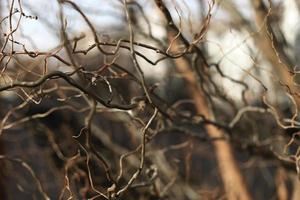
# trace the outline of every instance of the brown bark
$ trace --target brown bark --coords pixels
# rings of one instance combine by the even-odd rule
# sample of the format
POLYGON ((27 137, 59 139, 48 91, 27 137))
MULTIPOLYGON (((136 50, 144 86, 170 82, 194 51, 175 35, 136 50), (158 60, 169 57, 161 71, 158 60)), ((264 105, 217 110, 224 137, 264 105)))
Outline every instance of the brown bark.
POLYGON ((298 94, 299 89, 294 82, 293 72, 293 63, 289 57, 284 50, 284 42, 277 38, 271 24, 270 18, 270 14, 271 10, 267 8, 262 0, 253 0, 252 3, 255 13, 257 26, 259 31, 258 35, 255 36, 255 40, 256 44, 260 48, 262 53, 267 59, 269 61, 276 72, 281 83, 287 87, 287 91, 293 96, 297 104, 300 105, 300 98, 298 94))
POLYGON ((292 177, 293 185, 293 192, 291 196, 291 200, 299 200, 300 198, 300 181, 297 176, 292 175, 294 176, 292 177))
MULTIPOLYGON (((233 200, 241 199, 243 200, 247 200, 251 199, 251 197, 237 163, 234 157, 231 146, 230 142, 227 140, 217 140, 213 142, 213 143, 222 180, 225 188, 226 194, 228 199, 233 200)), ((177 69, 183 76, 189 85, 190 93, 195 102, 195 104, 198 114, 203 115, 206 119, 210 120, 214 120, 214 115, 210 109, 201 89, 197 85, 197 80, 194 73, 189 67, 189 63, 183 58, 179 58, 175 60, 177 69)), ((205 127, 209 136, 212 138, 217 138, 222 137, 225 135, 224 131, 211 124, 207 124, 205 127)))
POLYGON ((233 2, 221 3, 220 1, 220 6, 225 10, 226 10, 231 17, 233 23, 238 27, 242 27, 246 29, 253 37, 254 42, 260 51, 264 58, 269 61, 275 73, 283 85, 285 85, 287 90, 294 98, 297 104, 300 105, 300 99, 298 94, 299 90, 294 82, 293 78, 293 62, 286 53, 283 49, 286 47, 284 39, 276 36, 275 32, 281 32, 279 25, 275 22, 271 20, 272 9, 268 8, 267 7, 262 0, 251 0, 252 5, 255 15, 256 27, 252 26, 252 21, 250 21, 243 16, 233 2))
MULTIPOLYGON (((232 151, 230 142, 227 140, 218 140, 213 143, 222 180, 224 185, 227 198, 231 200, 248 200, 252 199, 246 185, 242 175, 239 169, 235 159, 232 151)), ((181 58, 175 59, 175 62, 177 69, 184 77, 189 86, 190 93, 194 100, 195 104, 198 114, 202 115, 208 120, 214 120, 214 115, 209 106, 203 93, 203 92, 197 83, 197 79, 194 73, 190 68, 189 62, 187 62, 183 57, 179 57, 181 58)), ((179 45, 179 41, 183 42, 187 49, 191 47, 188 41, 181 34, 177 35, 179 36, 176 40, 172 42, 173 38, 172 38, 171 34, 178 34, 179 30, 174 23, 172 19, 171 15, 168 10, 164 4, 162 0, 154 0, 157 6, 163 14, 167 21, 169 29, 169 39, 170 43, 173 43, 173 48, 179 45)), ((215 138, 224 137, 225 133, 220 129, 213 125, 207 124, 205 127, 208 134, 211 138, 215 138)), ((202 52, 196 47, 196 52, 200 57, 204 66, 207 66, 208 64, 202 52)))
POLYGON ((289 194, 288 189, 286 184, 287 176, 287 175, 284 169, 283 168, 279 168, 276 173, 276 180, 275 180, 277 188, 277 196, 278 200, 285 200, 289 199, 288 196, 288 192, 289 194))

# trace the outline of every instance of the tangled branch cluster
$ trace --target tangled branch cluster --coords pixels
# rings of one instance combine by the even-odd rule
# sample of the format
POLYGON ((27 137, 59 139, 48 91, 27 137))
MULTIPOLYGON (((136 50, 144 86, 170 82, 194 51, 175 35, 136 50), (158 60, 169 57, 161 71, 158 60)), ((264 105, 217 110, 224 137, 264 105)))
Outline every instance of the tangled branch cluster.
POLYGON ((108 3, 119 12, 117 18, 123 24, 115 37, 112 30, 102 36, 91 14, 93 9, 81 6, 80 1, 62 0, 52 3, 57 5, 57 23, 51 23, 49 19, 41 17, 22 0, 12 0, 2 5, 1 27, 0 92, 0 199, 125 199, 259 199, 266 195, 271 198, 275 189, 278 199, 296 198, 299 193, 300 162, 299 133, 300 123, 298 113, 300 101, 296 62, 288 52, 288 45, 276 19, 276 8, 271 0, 267 4, 261 0, 250 1, 255 17, 247 19, 232 0, 225 4, 220 1, 196 2, 201 6, 202 20, 198 25, 191 19, 192 7, 189 1, 168 1, 156 0, 147 2, 148 8, 144 8, 140 1, 112 1, 108 3), (231 52, 224 53, 221 46, 222 59, 216 60, 206 45, 213 43, 208 39, 210 33, 218 32, 218 21, 216 15, 220 9, 230 17, 219 28, 232 26, 238 32, 247 32, 247 36, 241 44, 247 46, 251 63, 246 71, 242 66, 243 78, 237 78, 225 72, 224 61, 231 52), (28 22, 33 23, 40 22, 54 32, 60 43, 50 50, 41 51, 30 36, 24 35, 23 30, 31 27, 21 25, 28 22), (73 33, 68 12, 75 13, 85 28, 85 34, 73 33), (159 19, 159 27, 153 22, 147 10, 151 9, 159 19), (229 95, 229 90, 240 90, 239 99, 229 95), (156 36, 159 29, 163 30, 161 37, 156 36), (232 87, 228 88, 223 82, 229 82, 232 87), (254 45, 248 45, 249 40, 254 41, 254 45))

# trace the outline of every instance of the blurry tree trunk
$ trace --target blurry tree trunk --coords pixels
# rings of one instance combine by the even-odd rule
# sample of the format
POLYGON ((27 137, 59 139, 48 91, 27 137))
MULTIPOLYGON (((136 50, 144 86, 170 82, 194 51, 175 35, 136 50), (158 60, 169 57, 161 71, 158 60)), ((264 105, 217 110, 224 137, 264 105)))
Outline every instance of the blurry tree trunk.
POLYGON ((300 97, 296 94, 299 90, 294 83, 292 69, 293 71, 293 63, 284 50, 284 42, 277 38, 275 33, 272 27, 270 22, 269 17, 271 10, 268 10, 266 6, 262 0, 251 0, 252 5, 254 9, 256 17, 256 21, 259 31, 258 35, 255 40, 261 51, 264 55, 269 61, 276 72, 281 82, 286 86, 288 91, 294 98, 298 105, 300 105, 300 97))
POLYGON ((298 9, 299 12, 300 10, 300 0, 294 0, 298 9))
MULTIPOLYGON (((215 140, 213 144, 215 151, 220 172, 225 189, 226 194, 228 199, 233 200, 250 200, 251 197, 244 180, 238 167, 232 151, 230 142, 227 140, 215 140)), ((210 120, 214 120, 214 115, 207 102, 202 90, 198 86, 198 81, 196 77, 194 72, 191 70, 189 62, 183 57, 179 57, 181 58, 175 59, 176 68, 182 75, 187 82, 189 91, 195 103, 198 114, 203 115, 206 119, 210 120)), ((166 19, 169 28, 168 33, 168 39, 170 44, 173 43, 172 47, 179 46, 179 41, 183 42, 187 49, 191 44, 181 35, 180 30, 176 26, 173 21, 171 15, 169 11, 161 0, 154 0, 157 6, 163 14, 166 19), (178 38, 174 41, 172 34, 180 33, 178 38)), ((209 137, 213 138, 217 138, 224 137, 225 133, 220 129, 215 126, 210 124, 206 124, 205 127, 209 137)), ((207 65, 205 58, 201 51, 198 49, 197 53, 201 58, 205 65, 207 65)), ((170 48, 171 52, 174 49, 170 48)))
MULTIPOLYGON (((236 199, 245 200, 251 199, 250 195, 242 175, 238 167, 232 151, 230 142, 227 140, 217 140, 213 142, 213 143, 221 176, 223 181, 226 193, 228 199, 233 200, 238 200, 236 199)), ((189 86, 189 90, 195 103, 196 108, 198 113, 202 115, 207 119, 214 120, 214 115, 210 109, 201 89, 197 85, 197 80, 194 73, 190 68, 189 63, 182 57, 175 60, 176 66, 178 71, 182 74, 184 78, 187 82, 189 86)), ((225 133, 214 125, 208 124, 205 127, 209 136, 212 138, 217 138, 224 137, 225 133)))
POLYGON ((260 49, 261 54, 267 59, 272 66, 281 83, 287 86, 287 90, 291 93, 295 100, 298 105, 300 105, 300 98, 296 93, 300 91, 296 86, 293 79, 293 73, 290 71, 293 70, 293 62, 285 52, 284 49, 286 45, 284 39, 276 36, 275 32, 281 32, 279 25, 274 22, 272 28, 270 19, 271 11, 266 6, 262 0, 250 0, 254 11, 256 20, 257 28, 253 26, 251 21, 247 20, 232 1, 226 2, 219 1, 221 7, 228 12, 231 17, 233 23, 238 27, 245 28, 253 37, 254 42, 258 49, 260 49))
POLYGON ((292 180, 293 180, 293 191, 292 195, 291 200, 299 200, 300 198, 300 181, 297 176, 294 176, 292 180))
POLYGON ((283 168, 279 168, 276 173, 276 178, 275 182, 276 180, 277 190, 277 196, 278 200, 287 200, 289 195, 288 194, 288 189, 286 183, 287 179, 287 175, 285 170, 283 168))

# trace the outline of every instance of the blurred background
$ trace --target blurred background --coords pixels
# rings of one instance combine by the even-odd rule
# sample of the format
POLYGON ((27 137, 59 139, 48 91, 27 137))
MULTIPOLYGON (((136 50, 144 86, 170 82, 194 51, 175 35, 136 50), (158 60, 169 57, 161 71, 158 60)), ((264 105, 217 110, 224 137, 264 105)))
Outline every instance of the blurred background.
POLYGON ((0 32, 1 56, 0 63, 0 199, 138 199, 142 200, 175 199, 288 199, 295 200, 300 199, 300 162, 299 133, 300 124, 298 110, 300 104, 299 73, 300 31, 299 22, 300 0, 250 0, 246 1, 226 0, 117 0, 105 1, 61 0, 53 1, 31 0, 2 0, 0 4, 1 27, 0 32))

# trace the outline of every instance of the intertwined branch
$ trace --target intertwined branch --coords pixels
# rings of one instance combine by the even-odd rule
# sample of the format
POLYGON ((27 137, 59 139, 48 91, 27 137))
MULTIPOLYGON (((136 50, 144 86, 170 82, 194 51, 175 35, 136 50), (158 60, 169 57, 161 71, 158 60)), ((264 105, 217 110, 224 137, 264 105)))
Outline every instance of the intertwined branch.
POLYGON ((101 35, 98 25, 92 14, 93 9, 78 1, 60 0, 53 2, 58 10, 49 12, 46 17, 40 17, 38 12, 28 6, 27 1, 11 0, 7 4, 1 3, 1 9, 0 98, 0 169, 0 180, 4 177, 10 179, 7 183, 0 181, 0 198, 18 198, 23 195, 29 198, 38 199, 197 199, 205 198, 256 199, 258 194, 252 191, 256 183, 248 177, 255 174, 256 163, 264 162, 261 168, 271 174, 273 166, 278 171, 276 181, 268 183, 277 190, 278 196, 283 199, 288 195, 287 180, 300 175, 299 120, 298 114, 299 98, 299 85, 294 61, 286 50, 288 46, 277 22, 273 20, 273 2, 253 1, 251 5, 256 17, 247 19, 234 2, 210 1, 198 3, 203 7, 201 22, 192 21, 193 5, 197 2, 153 0, 142 5, 141 1, 129 0, 106 2, 120 14, 110 19, 122 21, 118 35, 113 35, 113 28, 107 27, 109 35, 101 35), (238 32, 248 34, 241 44, 232 48, 237 49, 251 40, 256 44, 248 46, 252 63, 248 70, 243 69, 243 78, 238 78, 225 72, 224 61, 230 52, 224 53, 221 46, 222 59, 216 60, 207 45, 212 43, 209 35, 219 31, 217 14, 220 9, 230 17, 222 26, 235 26, 238 32), (57 46, 45 51, 35 47, 34 39, 24 34, 24 22, 39 22, 56 33, 57 46), (82 34, 72 30, 70 13, 75 13, 82 26, 86 28, 82 34), (230 96, 228 91, 235 90, 222 85, 224 80, 241 89, 240 99, 230 96), (265 81, 261 73, 269 63, 271 81, 265 81), (165 67, 163 75, 153 70, 165 67), (155 35, 158 29, 164 30, 160 37, 155 35), (150 16, 155 15, 159 20, 158 24, 150 16), (13 174, 14 170, 19 170, 19 177, 13 174), (13 144, 13 149, 8 145, 10 140, 13 144), (27 149, 20 145, 26 143, 27 149), (284 101, 277 100, 279 95, 284 101), (153 69, 149 74, 147 68, 153 69), (51 17, 57 20, 54 24, 51 17))

